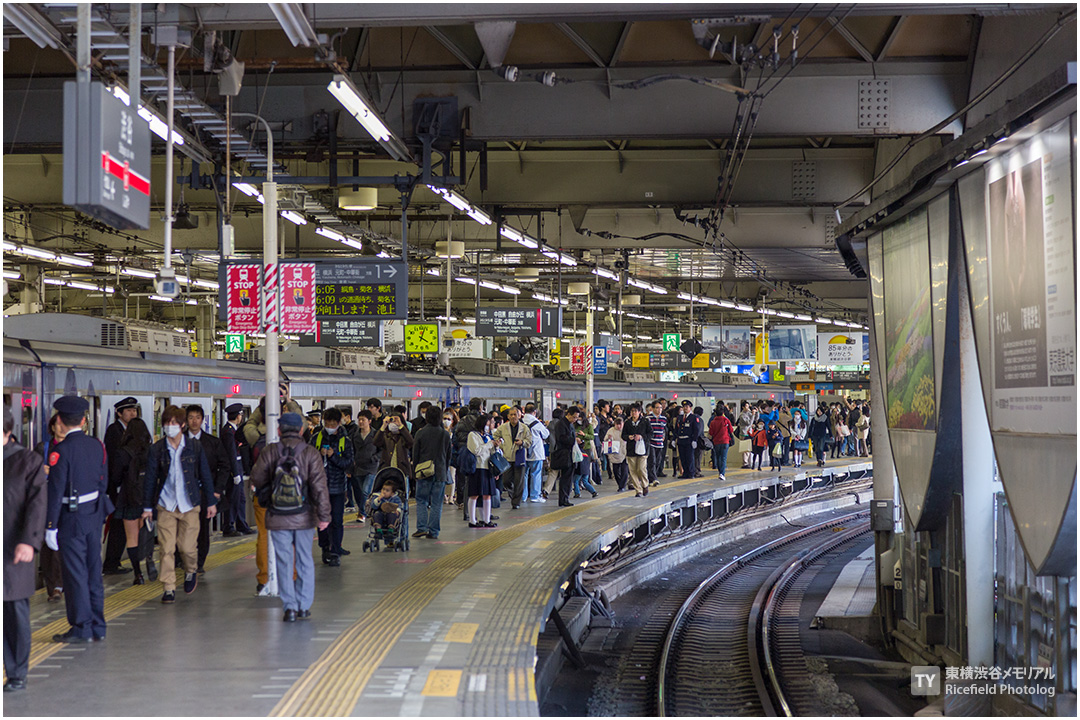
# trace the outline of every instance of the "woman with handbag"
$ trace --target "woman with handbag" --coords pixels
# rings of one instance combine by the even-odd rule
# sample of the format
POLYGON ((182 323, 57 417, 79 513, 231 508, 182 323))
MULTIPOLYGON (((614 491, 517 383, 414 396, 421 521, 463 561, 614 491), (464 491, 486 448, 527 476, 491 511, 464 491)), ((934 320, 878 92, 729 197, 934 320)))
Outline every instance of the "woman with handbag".
MULTIPOLYGON (((450 464, 447 470, 448 474, 448 478, 445 490, 444 504, 451 505, 455 505, 456 469, 456 462, 458 450, 451 440, 451 457, 450 464)), ((442 422, 442 426, 452 437, 458 421, 457 413, 452 408, 448 408, 443 411, 442 422)))
POLYGON ((448 472, 451 456, 451 434, 443 427, 442 418, 443 414, 437 406, 429 406, 426 411, 423 425, 414 437, 413 454, 413 469, 417 484, 416 503, 416 519, 417 529, 411 537, 437 539, 441 528, 441 513, 445 487, 451 484, 448 472))
POLYGON ((492 435, 493 420, 491 415, 482 414, 475 418, 473 429, 468 435, 466 452, 471 453, 475 459, 475 471, 468 474, 468 509, 470 517, 469 528, 493 528, 497 525, 491 520, 492 496, 498 492, 495 481, 490 470, 490 458, 496 447, 492 435), (477 521, 476 513, 479 500, 482 500, 482 512, 483 520, 477 521))
POLYGON ((641 404, 635 404, 630 407, 630 419, 624 422, 621 435, 626 447, 627 460, 630 478, 630 485, 635 491, 636 497, 647 496, 649 491, 649 485, 646 465, 649 455, 648 445, 653 432, 650 423, 643 417, 641 404))
POLYGON ((830 425, 823 405, 818 405, 815 411, 815 416, 811 419, 808 430, 808 434, 813 446, 815 457, 817 462, 817 466, 822 467, 826 466, 824 457, 826 438, 829 433, 830 425))

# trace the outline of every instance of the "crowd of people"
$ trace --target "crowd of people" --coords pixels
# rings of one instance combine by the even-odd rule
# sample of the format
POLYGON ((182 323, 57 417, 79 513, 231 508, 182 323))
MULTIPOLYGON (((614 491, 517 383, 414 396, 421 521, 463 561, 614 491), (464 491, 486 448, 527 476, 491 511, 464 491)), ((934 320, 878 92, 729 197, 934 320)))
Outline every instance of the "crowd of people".
POLYGON ((706 422, 703 407, 663 400, 623 405, 600 400, 591 408, 558 405, 545 423, 533 403, 487 409, 481 397, 443 407, 424 401, 411 419, 404 405, 385 407, 379 398, 370 398, 354 416, 352 406, 338 405, 304 415, 282 382, 278 442, 267 444, 265 397, 245 421, 243 405, 229 404, 217 436, 209 431, 203 406, 167 406, 159 417, 163 436, 155 441, 134 397, 115 403, 116 418, 99 441, 84 434, 88 402, 70 395, 56 400, 47 438, 30 452, 13 441, 10 409, 5 409, 5 691, 24 688, 29 648, 28 598, 35 591, 37 562, 50 603, 64 599, 70 629, 53 640, 79 644, 105 640, 102 574, 131 574, 134 586, 161 579, 165 605, 176 602, 178 564, 185 594, 194 593, 209 553, 212 521, 217 515, 224 537, 256 534, 256 595, 269 595, 270 546, 286 623, 309 618, 314 597, 314 560, 311 549, 317 537, 323 565, 338 567, 351 552, 343 544, 345 522, 365 524, 391 548, 403 542, 408 498, 415 498, 415 527, 410 539, 437 539, 441 532, 443 506, 454 506, 471 529, 496 528, 501 513, 554 499, 563 508, 586 493, 595 498, 605 481, 640 498, 668 477, 701 478, 707 463, 724 480, 731 448, 737 445, 743 467, 761 471, 766 452, 772 469, 800 465, 811 451, 820 467, 830 457, 869 455, 869 402, 847 400, 820 404, 809 414, 801 401, 716 404, 706 422), (256 529, 247 523, 247 501, 252 501, 256 529), (102 560, 102 527, 108 535, 102 560), (126 551, 131 568, 120 565, 126 551), (154 558, 160 545, 160 572, 154 558))

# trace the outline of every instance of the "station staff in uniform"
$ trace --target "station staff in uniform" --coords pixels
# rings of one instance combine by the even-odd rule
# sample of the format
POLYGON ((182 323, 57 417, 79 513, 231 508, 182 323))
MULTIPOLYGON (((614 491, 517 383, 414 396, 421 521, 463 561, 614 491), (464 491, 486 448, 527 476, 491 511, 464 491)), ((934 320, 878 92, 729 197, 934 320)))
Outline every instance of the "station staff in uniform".
MULTIPOLYGON (((127 397, 114 404, 116 420, 107 427, 104 437, 104 443, 107 457, 115 457, 120 446, 121 439, 129 423, 139 415, 139 404, 135 397, 127 397)), ((106 574, 122 574, 132 571, 120 565, 126 546, 126 535, 121 518, 112 517, 109 524, 103 571, 106 574)), ((117 479, 111 477, 108 491, 110 500, 116 505, 120 483, 117 479)))
POLYGON ((696 457, 696 450, 702 440, 704 433, 704 424, 701 418, 693 412, 693 407, 689 400, 684 400, 681 407, 680 414, 675 421, 675 428, 680 465, 682 470, 681 479, 693 478, 698 476, 696 457))
POLYGON ((256 533, 246 522, 246 500, 243 485, 243 476, 250 474, 251 461, 247 446, 239 444, 237 432, 242 422, 243 406, 239 403, 234 403, 224 408, 227 420, 221 427, 220 438, 226 454, 230 459, 231 478, 226 487, 226 515, 223 525, 224 537, 234 537, 256 533))
POLYGON ((49 467, 45 542, 62 556, 67 619, 71 627, 66 633, 53 635, 54 642, 85 643, 95 640, 104 640, 106 632, 100 548, 104 517, 114 509, 106 494, 108 479, 105 448, 102 442, 88 436, 82 431, 89 405, 85 399, 74 396, 65 396, 57 399, 53 406, 59 415, 58 424, 65 432, 65 440, 52 448, 46 462, 49 467))

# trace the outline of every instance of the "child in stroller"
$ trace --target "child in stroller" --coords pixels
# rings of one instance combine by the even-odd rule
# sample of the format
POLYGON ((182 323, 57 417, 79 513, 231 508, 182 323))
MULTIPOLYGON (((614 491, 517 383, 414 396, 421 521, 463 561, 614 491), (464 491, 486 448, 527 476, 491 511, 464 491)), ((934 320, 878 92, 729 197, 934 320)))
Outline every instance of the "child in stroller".
POLYGON ((391 467, 382 469, 376 476, 374 484, 375 491, 365 502, 365 513, 371 520, 368 540, 363 543, 362 551, 379 552, 380 543, 384 543, 386 550, 408 550, 407 529, 408 498, 406 479, 401 471, 396 468, 391 467))

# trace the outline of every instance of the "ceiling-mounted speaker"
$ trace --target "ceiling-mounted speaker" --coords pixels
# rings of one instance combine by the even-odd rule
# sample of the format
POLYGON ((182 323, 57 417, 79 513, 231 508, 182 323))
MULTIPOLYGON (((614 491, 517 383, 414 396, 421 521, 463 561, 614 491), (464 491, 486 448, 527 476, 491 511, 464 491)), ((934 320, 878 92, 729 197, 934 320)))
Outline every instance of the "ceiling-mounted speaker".
POLYGON ((641 302, 642 296, 638 294, 632 295, 623 295, 622 300, 622 306, 640 306, 641 302))
POLYGON ((189 207, 186 203, 181 202, 178 206, 173 221, 173 229, 182 230, 198 229, 199 225, 199 218, 190 214, 189 207))
POLYGON ((527 357, 530 353, 529 348, 520 342, 514 341, 508 345, 505 352, 510 359, 514 362, 519 362, 527 357))
POLYGON ((692 360, 700 353, 703 348, 703 344, 693 337, 682 342, 680 349, 688 358, 692 360))
POLYGON ((524 283, 533 283, 538 282, 540 273, 539 268, 515 268, 514 275, 516 281, 524 283))
POLYGON ((571 295, 582 296, 587 296, 591 289, 591 284, 587 282, 572 282, 567 285, 567 293, 571 295))

